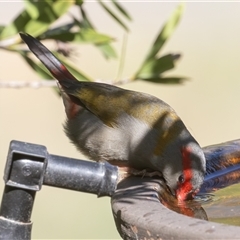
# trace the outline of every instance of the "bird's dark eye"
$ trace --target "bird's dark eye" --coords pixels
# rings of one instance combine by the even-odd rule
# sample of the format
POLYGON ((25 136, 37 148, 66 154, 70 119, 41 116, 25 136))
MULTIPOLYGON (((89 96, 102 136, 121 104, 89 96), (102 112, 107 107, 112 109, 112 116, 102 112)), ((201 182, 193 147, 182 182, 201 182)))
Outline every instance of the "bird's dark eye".
POLYGON ((183 175, 180 175, 178 179, 178 181, 179 183, 183 183, 185 180, 183 175))

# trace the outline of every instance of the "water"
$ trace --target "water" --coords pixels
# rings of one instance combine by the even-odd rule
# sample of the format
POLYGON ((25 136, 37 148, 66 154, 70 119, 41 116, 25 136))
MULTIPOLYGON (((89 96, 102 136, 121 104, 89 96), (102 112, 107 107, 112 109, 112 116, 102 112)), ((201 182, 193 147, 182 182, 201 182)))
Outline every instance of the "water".
POLYGON ((206 166, 206 172, 204 182, 198 194, 194 200, 186 201, 181 203, 177 202, 176 198, 172 196, 165 190, 160 195, 160 201, 168 208, 179 213, 192 217, 214 222, 227 224, 231 225, 240 226, 240 153, 240 140, 231 141, 203 148, 207 163, 206 166))
POLYGON ((223 189, 218 190, 213 193, 208 193, 197 195, 194 200, 191 200, 179 203, 174 196, 171 195, 166 189, 160 193, 160 200, 163 205, 176 212, 187 216, 200 219, 214 222, 227 224, 231 225, 240 226, 240 184, 236 184, 223 189))
POLYGON ((207 163, 207 168, 204 182, 201 188, 199 197, 197 200, 202 206, 205 211, 209 221, 227 224, 240 226, 240 157, 240 140, 235 140, 224 143, 203 148, 206 157, 207 163))
POLYGON ((220 223, 228 224, 231 225, 240 226, 240 193, 239 188, 240 190, 240 184, 236 184, 231 186, 217 191, 211 196, 210 200, 206 201, 202 200, 201 203, 202 206, 205 211, 209 221, 220 223))

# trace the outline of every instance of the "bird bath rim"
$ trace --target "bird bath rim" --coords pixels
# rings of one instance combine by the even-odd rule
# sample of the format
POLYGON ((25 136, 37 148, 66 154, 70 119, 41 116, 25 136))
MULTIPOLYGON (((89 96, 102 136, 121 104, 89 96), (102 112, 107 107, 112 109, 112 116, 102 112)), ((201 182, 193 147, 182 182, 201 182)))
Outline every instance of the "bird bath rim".
POLYGON ((164 206, 159 200, 158 195, 161 189, 161 180, 148 178, 130 177, 121 182, 118 186, 118 188, 112 197, 112 208, 113 214, 118 231, 123 239, 202 239, 238 239, 240 235, 240 227, 217 223, 189 217, 175 212, 164 206))

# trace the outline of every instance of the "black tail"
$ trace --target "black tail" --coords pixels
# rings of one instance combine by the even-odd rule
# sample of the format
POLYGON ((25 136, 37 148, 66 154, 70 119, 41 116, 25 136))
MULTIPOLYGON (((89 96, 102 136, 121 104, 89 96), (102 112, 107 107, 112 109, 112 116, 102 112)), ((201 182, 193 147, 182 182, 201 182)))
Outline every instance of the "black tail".
POLYGON ((26 33, 20 33, 20 35, 23 41, 27 44, 29 48, 36 56, 46 67, 51 73, 59 82, 61 85, 61 80, 67 80, 70 82, 69 83, 74 81, 74 84, 77 80, 67 69, 54 55, 51 51, 50 51, 39 41, 30 35, 26 33))

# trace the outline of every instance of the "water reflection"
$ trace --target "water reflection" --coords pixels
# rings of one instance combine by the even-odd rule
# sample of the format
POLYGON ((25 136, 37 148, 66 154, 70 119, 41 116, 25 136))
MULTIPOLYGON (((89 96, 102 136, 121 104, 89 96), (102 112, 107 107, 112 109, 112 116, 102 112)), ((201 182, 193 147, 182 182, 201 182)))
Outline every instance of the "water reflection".
POLYGON ((204 147, 203 149, 206 159, 206 173, 205 177, 204 182, 200 190, 200 193, 206 193, 213 192, 219 189, 227 187, 240 182, 240 140, 234 140, 225 143, 204 147))
POLYGON ((240 190, 240 184, 236 184, 226 188, 216 191, 210 202, 202 203, 202 205, 205 210, 206 211, 210 221, 227 224, 240 226, 240 193, 239 188, 240 190))
POLYGON ((199 202, 194 200, 185 201, 180 203, 177 200, 169 191, 167 187, 162 187, 161 191, 159 195, 159 198, 162 204, 168 208, 176 212, 187 216, 205 220, 208 220, 207 214, 206 213, 199 202))
POLYGON ((234 140, 225 143, 209 146, 203 148, 206 159, 206 168, 207 166, 204 182, 197 196, 192 200, 187 201, 183 203, 178 203, 175 197, 173 197, 168 191, 166 187, 159 195, 160 200, 165 206, 174 211, 191 217, 212 221, 228 224, 240 226, 240 190, 239 192, 240 184, 240 140, 234 140))

